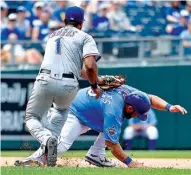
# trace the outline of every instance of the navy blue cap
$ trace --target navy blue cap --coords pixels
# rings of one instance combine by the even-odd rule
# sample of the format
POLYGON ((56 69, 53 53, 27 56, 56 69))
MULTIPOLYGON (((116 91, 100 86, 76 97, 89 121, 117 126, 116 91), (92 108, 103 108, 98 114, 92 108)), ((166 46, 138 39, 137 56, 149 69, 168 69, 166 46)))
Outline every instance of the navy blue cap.
POLYGON ((150 100, 147 94, 143 92, 139 91, 135 91, 131 93, 127 95, 126 94, 124 101, 132 106, 138 114, 139 119, 143 121, 145 121, 147 118, 147 112, 150 110, 151 106, 150 100))
POLYGON ((17 9, 17 12, 25 12, 26 10, 27 9, 23 6, 19 6, 17 9))
POLYGON ((71 21, 71 20, 74 21, 80 21, 78 22, 84 21, 84 10, 82 8, 75 6, 71 7, 70 7, 66 10, 65 17, 66 20, 71 21))

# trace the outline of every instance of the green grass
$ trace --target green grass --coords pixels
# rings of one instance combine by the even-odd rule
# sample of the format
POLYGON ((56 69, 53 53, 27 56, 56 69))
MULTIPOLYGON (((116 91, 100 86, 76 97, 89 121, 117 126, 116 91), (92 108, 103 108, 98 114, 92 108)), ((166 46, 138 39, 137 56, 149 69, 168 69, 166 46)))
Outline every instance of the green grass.
MULTIPOLYGON (((135 151, 125 152, 129 155, 133 158, 133 157, 136 158, 191 158, 191 151, 180 151, 176 150, 178 151, 152 151, 154 152, 146 151, 135 151)), ((1 154, 2 157, 26 157, 32 154, 34 152, 32 151, 2 151, 1 154)), ((69 151, 60 156, 69 157, 84 157, 87 151, 69 151)), ((109 157, 113 157, 109 150, 108 152, 107 150, 107 156, 109 157)))
POLYGON ((183 170, 177 169, 137 169, 117 168, 46 168, 24 167, 26 168, 18 167, 2 167, 1 169, 2 175, 63 175, 101 175, 99 174, 104 175, 191 175, 191 170, 186 170, 188 169, 183 170))

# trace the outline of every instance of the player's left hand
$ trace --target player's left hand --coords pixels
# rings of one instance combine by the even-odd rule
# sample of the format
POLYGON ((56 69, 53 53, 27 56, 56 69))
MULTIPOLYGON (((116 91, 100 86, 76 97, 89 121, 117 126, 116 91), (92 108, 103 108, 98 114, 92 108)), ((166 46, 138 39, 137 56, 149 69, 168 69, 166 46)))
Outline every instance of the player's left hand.
POLYGON ((96 98, 97 99, 101 96, 102 92, 102 91, 99 87, 99 85, 96 89, 92 88, 92 91, 97 95, 95 96, 96 98))
POLYGON ((169 110, 171 110, 169 111, 174 113, 175 112, 180 112, 183 114, 181 115, 187 114, 187 113, 186 109, 179 105, 172 105, 169 110))

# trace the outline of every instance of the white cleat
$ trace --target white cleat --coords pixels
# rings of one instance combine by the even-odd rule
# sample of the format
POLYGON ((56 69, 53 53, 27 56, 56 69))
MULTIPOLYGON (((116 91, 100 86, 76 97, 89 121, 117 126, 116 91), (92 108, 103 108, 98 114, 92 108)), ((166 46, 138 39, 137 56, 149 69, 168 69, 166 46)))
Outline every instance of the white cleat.
POLYGON ((85 156, 85 160, 91 164, 92 164, 99 167, 115 167, 116 165, 115 163, 109 160, 104 156, 103 157, 92 154, 88 154, 85 156))

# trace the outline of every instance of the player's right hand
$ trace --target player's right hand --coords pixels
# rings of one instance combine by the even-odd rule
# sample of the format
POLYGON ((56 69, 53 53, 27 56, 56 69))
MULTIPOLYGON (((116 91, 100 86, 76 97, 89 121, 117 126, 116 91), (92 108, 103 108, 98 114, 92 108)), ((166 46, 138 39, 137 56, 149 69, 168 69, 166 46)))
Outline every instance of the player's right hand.
POLYGON ((98 85, 96 89, 95 88, 91 88, 92 90, 96 95, 97 96, 95 96, 97 100, 101 95, 102 93, 102 91, 99 87, 98 85))
POLYGON ((172 105, 169 110, 169 111, 173 113, 176 112, 180 112, 183 114, 181 115, 187 114, 187 113, 186 109, 179 105, 172 105))

